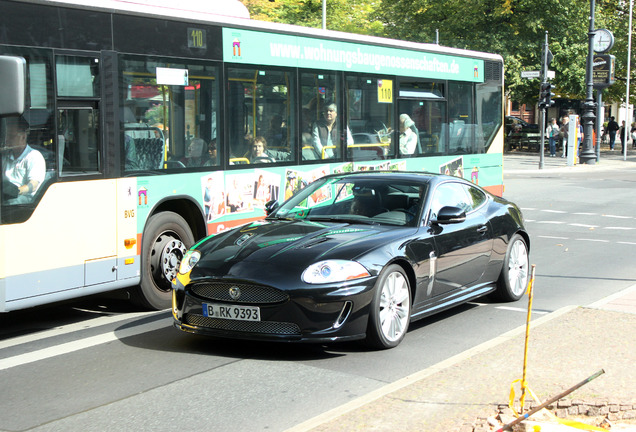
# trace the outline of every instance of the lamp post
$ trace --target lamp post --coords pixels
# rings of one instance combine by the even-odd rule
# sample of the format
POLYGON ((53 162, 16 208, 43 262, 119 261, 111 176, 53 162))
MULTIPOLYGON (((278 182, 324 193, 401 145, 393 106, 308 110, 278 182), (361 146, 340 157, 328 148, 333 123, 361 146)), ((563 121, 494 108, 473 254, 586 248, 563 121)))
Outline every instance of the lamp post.
POLYGON ((322 29, 325 30, 326 28, 326 0, 322 0, 322 29))
POLYGON ((580 154, 580 159, 582 163, 589 164, 596 164, 596 155, 593 149, 593 135, 594 123, 596 116, 594 112, 596 105, 593 96, 593 61, 594 39, 595 32, 594 27, 595 0, 590 0, 590 12, 588 38, 588 51, 586 69, 586 99, 583 105, 583 113, 582 117, 584 125, 584 134, 583 147, 580 154))

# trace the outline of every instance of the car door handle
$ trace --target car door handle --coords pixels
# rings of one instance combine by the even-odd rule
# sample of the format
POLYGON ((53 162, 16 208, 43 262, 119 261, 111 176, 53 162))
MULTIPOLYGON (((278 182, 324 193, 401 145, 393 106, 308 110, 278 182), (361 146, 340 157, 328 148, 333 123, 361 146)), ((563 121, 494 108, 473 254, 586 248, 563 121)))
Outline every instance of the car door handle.
POLYGON ((477 229, 477 232, 481 234, 483 234, 487 232, 488 231, 488 227, 484 225, 484 226, 481 227, 477 229))

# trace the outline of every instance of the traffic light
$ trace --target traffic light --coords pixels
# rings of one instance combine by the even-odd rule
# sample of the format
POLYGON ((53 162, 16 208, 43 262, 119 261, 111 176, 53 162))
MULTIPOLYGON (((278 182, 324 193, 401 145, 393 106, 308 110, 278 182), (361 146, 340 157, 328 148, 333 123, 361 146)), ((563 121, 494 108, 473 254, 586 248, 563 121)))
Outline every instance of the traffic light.
POLYGON ((542 108, 548 108, 554 105, 556 103, 551 98, 555 95, 552 91, 552 84, 548 82, 543 82, 540 89, 539 106, 542 108))

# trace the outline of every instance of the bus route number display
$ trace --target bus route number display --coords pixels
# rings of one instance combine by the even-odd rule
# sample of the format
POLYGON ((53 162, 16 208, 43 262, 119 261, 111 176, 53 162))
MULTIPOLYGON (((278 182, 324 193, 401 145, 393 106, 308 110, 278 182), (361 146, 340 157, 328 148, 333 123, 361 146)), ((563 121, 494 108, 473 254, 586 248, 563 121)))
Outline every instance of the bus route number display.
POLYGON ((188 48, 194 48, 203 49, 207 48, 206 45, 206 30, 202 29, 194 28, 187 28, 188 36, 188 48))
POLYGON ((393 80, 378 79, 378 103, 392 103, 393 101, 392 97, 393 91, 393 80))

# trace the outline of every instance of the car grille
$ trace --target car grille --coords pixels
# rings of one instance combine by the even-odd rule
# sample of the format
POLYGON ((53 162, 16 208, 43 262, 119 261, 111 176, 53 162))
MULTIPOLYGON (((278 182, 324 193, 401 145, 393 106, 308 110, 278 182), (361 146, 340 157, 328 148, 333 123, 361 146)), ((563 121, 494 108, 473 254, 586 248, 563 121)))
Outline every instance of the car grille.
POLYGON ((184 324, 195 326, 221 330, 241 332, 257 334, 280 335, 301 335, 300 329, 296 324, 292 323, 265 321, 250 321, 230 320, 211 318, 196 314, 192 314, 186 313, 183 318, 184 324))
POLYGON ((190 290, 193 294, 205 299, 230 302, 234 304, 252 304, 279 303, 287 301, 289 297, 286 293, 274 288, 259 285, 224 283, 208 283, 198 283, 191 286, 190 290), (230 296, 230 289, 234 287, 240 289, 240 297, 235 299, 230 296))

